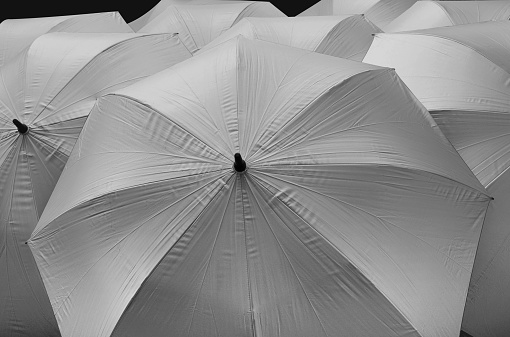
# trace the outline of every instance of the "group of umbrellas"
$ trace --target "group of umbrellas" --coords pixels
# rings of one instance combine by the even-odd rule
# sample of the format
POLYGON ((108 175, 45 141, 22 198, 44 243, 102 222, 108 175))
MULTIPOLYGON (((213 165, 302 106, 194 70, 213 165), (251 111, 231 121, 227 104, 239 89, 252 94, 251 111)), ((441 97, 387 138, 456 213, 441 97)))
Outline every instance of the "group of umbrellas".
POLYGON ((510 335, 510 122, 510 1, 322 0, 296 17, 288 17, 267 1, 161 0, 153 9, 128 25, 117 12, 5 21, 0 24, 0 336, 407 336, 459 336, 460 332, 474 337, 510 335))

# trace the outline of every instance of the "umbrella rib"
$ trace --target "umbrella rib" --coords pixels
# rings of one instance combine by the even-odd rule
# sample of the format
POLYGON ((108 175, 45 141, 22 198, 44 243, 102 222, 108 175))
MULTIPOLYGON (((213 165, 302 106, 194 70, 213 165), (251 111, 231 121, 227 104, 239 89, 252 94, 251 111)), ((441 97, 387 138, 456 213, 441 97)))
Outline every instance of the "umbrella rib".
POLYGON ((190 53, 194 54, 192 53, 196 52, 201 49, 198 45, 193 36, 186 22, 182 16, 179 10, 179 8, 177 8, 174 6, 172 6, 173 11, 178 15, 181 20, 180 20, 184 25, 185 29, 187 30, 187 34, 191 39, 192 40, 195 47, 195 51, 194 52, 189 51, 191 52, 190 53))
MULTIPOLYGON (((324 236, 319 232, 307 221, 293 209, 279 198, 277 198, 278 201, 304 223, 313 231, 332 247, 335 251, 349 262, 353 266, 359 271, 355 264, 346 256, 331 242, 324 236)), ((320 261, 310 248, 295 234, 281 217, 275 212, 274 212, 282 221, 285 225, 301 243, 304 248, 311 254, 316 261, 320 261)), ((408 320, 402 312, 392 303, 390 299, 377 288, 372 281, 367 278, 365 278, 368 282, 372 284, 388 301, 402 316, 404 319, 408 320)), ((370 311, 368 311, 371 315, 381 323, 385 324, 380 318, 370 311)), ((271 194, 271 191, 266 187, 261 185, 261 189, 262 188, 271 194)), ((355 248, 346 239, 345 243, 355 250, 355 248)), ((387 326, 393 331, 395 331, 391 326, 387 326)), ((271 185, 272 186, 276 188, 275 186, 271 185)))
POLYGON ((508 171, 510 170, 510 166, 505 169, 493 179, 487 183, 485 187, 488 188, 498 179, 504 174, 508 171))
MULTIPOLYGON (((6 271, 7 277, 7 283, 9 291, 9 297, 12 308, 12 313, 17 322, 18 320, 16 313, 15 306, 12 299, 13 297, 10 278, 8 258, 7 255, 7 233, 10 229, 12 235, 15 237, 12 227, 8 226, 12 215, 12 204, 15 184, 16 178, 18 171, 17 169, 19 161, 19 156, 16 156, 15 162, 16 161, 14 177, 10 194, 9 206, 8 211, 9 209, 9 216, 7 221, 5 225, 5 240, 4 242, 5 248, 6 271)), ((14 245, 17 246, 17 243, 15 239, 14 245)), ((13 153, 17 147, 13 147, 13 153)), ((11 335, 11 337, 14 330, 13 328, 11 335)), ((17 145, 21 148, 21 144, 17 145)), ((22 142, 22 140, 19 141, 22 142)))
MULTIPOLYGON (((508 247, 508 244, 505 244, 509 241, 510 237, 509 233, 502 242, 498 249, 487 264, 485 268, 479 274, 479 275, 476 280, 470 280, 470 285, 477 285, 478 282, 483 278, 487 271, 495 262, 497 257, 508 247)), ((486 215, 488 211, 487 209, 486 213, 486 215)), ((481 239, 481 234, 480 237, 481 239)))
MULTIPOLYGON (((145 76, 140 76, 129 79, 119 82, 114 83, 103 88, 87 96, 77 100, 55 110, 50 114, 41 119, 37 120, 36 122, 35 118, 33 123, 39 123, 44 120, 48 118, 62 110, 67 108, 77 103, 88 99, 94 96, 103 91, 108 90, 108 89, 127 82, 133 81, 137 81, 144 78, 148 77, 148 75, 143 75, 145 76)), ((86 115, 82 116, 78 116, 70 119, 68 120, 72 120, 80 118, 85 118, 88 116, 86 115)), ((56 123, 60 123, 63 121, 58 121, 47 125, 56 124, 56 123)), ((94 100, 96 99, 95 97, 94 100)))
MULTIPOLYGON (((449 259, 459 267, 467 271, 466 267, 463 266, 451 257, 438 250, 433 246, 418 236, 399 226, 391 221, 382 218, 362 208, 342 200, 333 197, 317 191, 311 190, 311 189, 283 179, 276 177, 271 177, 285 183, 296 186, 297 188, 301 188, 313 193, 318 194, 332 200, 336 201, 349 207, 353 208, 373 217, 383 224, 389 224, 401 230, 411 236, 422 242, 428 246, 441 255, 449 259)), ((276 188, 276 186, 261 178, 257 178, 263 181, 267 184, 276 188)), ((268 175, 263 172, 259 171, 259 173, 263 175, 268 175)))
MULTIPOLYGON (((433 37, 440 39, 447 40, 456 43, 465 47, 473 51, 491 63, 495 65, 509 75, 510 75, 510 72, 499 64, 490 59, 490 58, 482 53, 483 52, 471 46, 466 44, 463 42, 450 37, 446 36, 437 35, 432 33, 428 33, 421 31, 419 33, 415 33, 411 32, 407 35, 413 35, 420 36, 418 35, 433 37)), ((487 38, 491 40, 493 40, 488 36, 484 36, 487 38)))
MULTIPOLYGON (((336 82, 332 85, 326 88, 319 94, 283 124, 279 129, 280 131, 284 128, 297 118, 313 104, 321 98, 328 92, 337 87, 341 85, 346 81, 353 78, 353 77, 371 72, 375 72, 378 70, 371 69, 362 71, 353 75, 349 77, 336 82)), ((254 156, 270 142, 273 140, 278 133, 274 131, 273 135, 257 148, 260 148, 252 155, 254 156)), ((392 70, 388 68, 380 69, 379 73, 374 78, 384 75, 387 72, 392 70)), ((355 90, 364 83, 360 83, 356 88, 352 89, 349 93, 353 92, 355 90)), ((331 74, 328 76, 332 76, 335 74, 331 74)), ((317 81, 324 80, 321 79, 317 81)), ((274 121, 276 118, 272 120, 274 121)))
MULTIPOLYGON (((43 138, 46 138, 42 135, 37 135, 35 132, 29 136, 32 137, 39 141, 40 143, 45 145, 49 147, 55 151, 59 153, 68 158, 69 158, 70 154, 65 153, 60 150, 60 149, 55 147, 45 139, 43 138)), ((52 156, 55 158, 57 158, 64 164, 66 163, 57 156, 52 156)), ((45 162, 46 160, 41 159, 41 162, 45 162)))
MULTIPOLYGON (((366 124, 353 126, 343 129, 316 136, 312 138, 307 139, 307 141, 311 142, 322 138, 347 132, 355 130, 378 125, 393 124, 415 124, 421 126, 424 124, 416 122, 398 121, 385 121, 383 122, 372 123, 366 124)), ((298 138, 293 142, 283 147, 279 147, 278 151, 273 152, 267 156, 260 157, 254 162, 258 162, 262 160, 266 160, 282 152, 287 151, 301 144, 306 138, 306 134, 303 138, 298 138)), ((311 132, 311 131, 325 122, 329 117, 324 120, 325 121, 320 122, 312 127, 307 133, 308 136, 311 132)))
MULTIPOLYGON (((5 88, 4 92, 6 93, 9 100, 11 104, 13 109, 17 108, 13 101, 5 81, 3 74, 3 67, 0 67, 0 77, 2 81, 3 87, 5 88)), ((0 101, 2 104, 4 106, 10 111, 16 115, 17 117, 17 113, 15 111, 11 111, 5 104, 5 103, 0 101)))
MULTIPOLYGON (((148 218, 140 224, 134 228, 116 243, 111 246, 105 253, 94 262, 80 278, 76 284, 73 288, 61 301, 61 303, 58 308, 54 309, 55 313, 58 313, 66 300, 68 299, 78 286, 85 277, 100 260, 116 247, 122 242, 142 227, 149 221, 155 217, 166 211, 179 202, 202 189, 217 182, 216 180, 213 180, 208 183, 192 191, 169 205, 165 207, 148 218)), ((117 191, 109 191, 112 192, 119 192, 117 191)), ((182 211, 178 214, 180 214, 184 211, 182 211)))
POLYGON ((461 150, 484 143, 489 141, 494 140, 498 138, 505 137, 510 135, 510 132, 508 133, 501 134, 493 137, 486 138, 477 142, 472 143, 464 146, 462 147, 457 148, 458 151, 461 150))
MULTIPOLYGON (((197 94, 195 92, 192 87, 185 79, 180 73, 173 69, 173 71, 176 75, 180 77, 181 79, 186 85, 197 101, 209 117, 210 121, 211 121, 218 132, 218 134, 222 134, 219 132, 219 128, 215 121, 215 118, 213 118, 203 102, 201 100, 197 94)), ((220 137, 227 146, 228 147, 227 143, 223 137, 220 137)))
MULTIPOLYGON (((386 165, 381 165, 374 163, 371 164, 363 164, 366 165, 377 165, 378 167, 387 166, 392 166, 403 169, 413 170, 418 172, 422 172, 427 175, 433 175, 443 179, 445 179, 455 183, 464 186, 468 190, 475 192, 476 190, 477 197, 485 197, 486 201, 492 198, 487 194, 481 191, 474 187, 470 186, 465 183, 456 180, 450 177, 440 175, 440 174, 425 170, 411 167, 392 165, 384 164, 386 165)), ((303 163, 296 165, 292 166, 311 166, 311 165, 315 166, 319 165, 326 166, 349 166, 349 164, 345 164, 331 163, 332 164, 324 163, 303 163)), ((267 165, 270 167, 274 167, 283 166, 281 167, 289 166, 287 163, 282 165, 267 165)), ((264 174, 266 174, 261 171, 258 171, 264 174)), ((466 167, 469 168, 466 163, 466 167)), ((254 166, 252 169, 256 169, 254 166)))
MULTIPOLYGON (((20 264, 22 267, 20 268, 22 272, 24 284, 28 286, 32 295, 32 299, 34 299, 44 320, 51 325, 54 324, 42 313, 44 312, 43 307, 31 283, 21 255, 20 246, 16 243, 18 240, 13 228, 11 228, 12 235, 15 239, 15 244, 14 244, 16 255, 20 264)), ((35 199, 32 192, 31 194, 31 201, 32 199, 34 209, 38 218, 37 204, 36 206, 35 199)), ((30 168, 28 169, 30 185, 33 192, 34 189, 32 185, 32 181, 33 181, 30 168)), ((28 156, 18 156, 18 158, 22 158, 26 157, 26 162, 28 165, 30 161, 28 156)), ((22 146, 24 145, 26 146, 24 139, 22 139, 22 146)), ((13 191, 15 184, 13 182, 13 191)), ((8 213, 12 214, 12 210, 8 213)), ((39 272, 36 266, 37 273, 39 272)), ((13 198, 11 198, 11 203, 12 201, 13 198)), ((17 175, 18 170, 16 170, 17 175)), ((11 206, 12 208, 12 202, 11 206)))
MULTIPOLYGON (((35 129, 37 127, 46 127, 56 125, 62 123, 66 123, 72 121, 78 120, 79 119, 86 118, 88 117, 84 115, 82 116, 76 116, 72 118, 67 119, 64 121, 56 121, 43 125, 45 126, 39 125, 35 126, 34 124, 32 128, 31 129, 31 130, 35 129)), ((46 119, 50 117, 51 116, 48 116, 44 118, 36 122, 38 123, 46 119)), ((65 128, 59 128, 59 130, 62 129, 67 129, 65 128)), ((54 112, 56 112, 60 110, 60 109, 58 110, 54 112)))
MULTIPOLYGON (((281 243, 274 232, 264 212, 261 212, 267 225, 276 241, 280 249, 284 255, 294 275, 300 286, 300 287, 312 309, 325 335, 329 336, 324 327, 323 323, 320 318, 305 289, 300 278, 297 273, 293 265, 283 247, 281 243)), ((255 196, 254 199, 260 209, 263 209, 255 196)), ((300 217, 292 210, 292 212, 310 226, 310 224, 300 217)), ((296 239, 300 242, 309 250, 299 238, 296 239)), ((282 221, 285 225, 285 222, 276 214, 282 221)), ((280 200, 286 207, 287 205, 280 200)))
POLYGON ((209 149, 231 162, 232 160, 220 152, 206 144, 203 140, 196 135, 185 128, 178 123, 174 121, 167 116, 151 106, 151 105, 145 103, 133 97, 128 96, 121 94, 113 93, 107 95, 112 96, 116 96, 131 100, 151 110, 165 119, 190 135, 205 146, 205 147, 209 149))
MULTIPOLYGON (((228 208, 225 208, 222 215, 220 225, 218 226, 218 230, 214 239, 208 259, 202 280, 194 304, 192 308, 192 317, 188 329, 187 334, 189 337, 195 315, 197 303, 204 285, 205 281, 210 265, 212 257, 221 229, 223 225, 226 212, 228 208)), ((213 198, 211 198, 211 202, 220 192, 224 188, 220 188, 213 198)), ((199 219, 203 212, 201 212, 197 217, 194 222, 199 219)), ((231 188, 230 197, 235 190, 235 188, 231 188)), ((233 175, 228 179, 227 183, 235 176, 233 175)))
MULTIPOLYGON (((48 85, 51 80, 55 74, 55 72, 52 72, 50 76, 39 93, 39 97, 36 103, 32 108, 32 112, 36 110, 40 102, 41 102, 42 96, 41 94, 45 92, 48 85)), ((75 78, 78 73, 80 73, 81 69, 56 93, 56 94, 48 103, 32 120, 33 121, 45 110, 48 105, 52 103, 53 99, 65 88, 66 88, 70 81, 75 78)), ((70 54, 73 50, 74 49, 70 49, 63 55, 61 55, 61 59, 58 62, 53 69, 53 70, 57 69, 64 60, 68 54, 70 54)), ((23 91, 25 99, 26 101, 26 93, 24 89, 23 91)), ((29 55, 27 54, 26 59, 27 64, 29 55)), ((25 77, 27 76, 26 69, 24 69, 25 71, 25 77)))
MULTIPOLYGON (((101 55, 117 47, 122 44, 130 42, 132 40, 145 37, 145 35, 140 35, 142 36, 137 36, 125 39, 115 43, 102 50, 96 54, 73 75, 66 83, 51 99, 43 108, 31 121, 35 121, 47 108, 60 93, 80 74, 95 60, 101 55)), ((40 96, 38 101, 36 105, 34 105, 34 111, 40 103, 42 96, 40 96)), ((48 86, 49 79, 45 86, 45 87, 41 93, 45 91, 47 84, 48 86)), ((58 64, 59 64, 63 61, 65 57, 62 57, 58 64)), ((66 53, 66 55, 70 53, 72 49, 66 53)))
MULTIPOLYGON (((256 129, 254 133, 252 134, 256 135, 259 133, 260 127, 261 129, 263 123, 262 122, 265 118, 265 117, 268 112, 269 108, 271 105, 278 92, 281 88, 282 84, 296 64, 298 62, 303 58, 307 56, 313 52, 302 49, 304 50, 301 50, 309 53, 305 53, 296 59, 293 63, 287 70, 285 74, 283 75, 276 88, 261 116, 260 119, 261 122, 258 124, 256 129)), ((248 145, 248 149, 252 148, 252 145, 253 141, 251 141, 248 145)), ((272 119, 274 120, 279 116, 274 116, 276 117, 272 119)))
MULTIPOLYGON (((39 158, 40 162, 44 164, 41 166, 43 166, 45 170, 51 178, 55 178, 52 173, 53 172, 50 172, 48 168, 44 163, 49 160, 46 159, 46 160, 40 157, 36 150, 35 152, 34 150, 34 155, 38 157, 36 158, 39 158)), ((61 154, 67 158, 70 156, 66 154, 65 154, 59 150, 59 149, 52 146, 51 146, 42 140, 40 140, 41 142, 41 144, 45 144, 56 152, 61 154)), ((52 155, 51 157, 57 159, 65 165, 65 161, 59 158, 59 156, 52 155)), ((36 147, 34 146, 33 146, 34 148, 36 147)), ((31 172, 31 170, 28 171, 31 172)))
MULTIPOLYGON (((134 300, 141 290, 143 286, 154 272, 155 272, 156 268, 165 257, 166 253, 155 266, 146 277, 140 286, 135 293, 131 298, 129 302, 126 306, 125 308, 128 308, 134 300)), ((182 238, 193 225, 202 214, 204 210, 202 210, 198 216, 195 219, 189 226, 175 242, 176 243, 182 238)), ((121 315, 111 334, 111 336, 115 336, 115 330, 119 325, 120 320, 122 319, 122 315, 121 315)), ((173 247, 172 245, 167 251, 167 254, 173 247)), ((214 197, 213 195, 213 199, 221 190, 220 188, 214 197)), ((175 307, 172 313, 172 315, 175 310, 175 307)), ((229 181, 232 177, 232 176, 228 179, 229 181)), ((191 193, 198 191, 196 190, 191 193)), ((123 314, 126 311, 124 310, 123 314)))

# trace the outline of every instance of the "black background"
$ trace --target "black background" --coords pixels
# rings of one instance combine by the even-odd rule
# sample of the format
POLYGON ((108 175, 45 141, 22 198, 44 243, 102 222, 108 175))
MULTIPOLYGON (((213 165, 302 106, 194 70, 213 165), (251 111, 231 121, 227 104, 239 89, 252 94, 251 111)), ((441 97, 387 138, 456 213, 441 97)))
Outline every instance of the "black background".
MULTIPOLYGON (((74 0, 69 1, 57 0, 2 0, 2 5, 0 11, 0 22, 6 19, 26 18, 80 14, 99 12, 119 11, 127 23, 130 22, 144 14, 157 4, 160 0, 127 0, 123 1, 115 0, 105 0, 101 1, 95 0, 74 0)), ((319 0, 301 0, 297 1, 287 0, 273 0, 272 3, 288 16, 295 16, 311 6, 319 0)))

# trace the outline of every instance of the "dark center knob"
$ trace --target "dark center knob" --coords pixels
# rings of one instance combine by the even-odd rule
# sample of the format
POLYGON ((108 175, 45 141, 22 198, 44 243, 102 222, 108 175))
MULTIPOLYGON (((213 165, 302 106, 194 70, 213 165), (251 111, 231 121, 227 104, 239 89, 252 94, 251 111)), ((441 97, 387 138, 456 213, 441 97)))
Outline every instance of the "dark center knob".
POLYGON ((235 153, 234 157, 235 161, 234 164, 234 168, 237 172, 241 172, 245 171, 246 167, 246 163, 245 162, 242 158, 240 153, 235 153))
POLYGON ((17 119, 13 119, 13 122, 17 128, 19 133, 22 134, 24 134, 28 132, 28 126, 22 123, 18 120, 17 119))

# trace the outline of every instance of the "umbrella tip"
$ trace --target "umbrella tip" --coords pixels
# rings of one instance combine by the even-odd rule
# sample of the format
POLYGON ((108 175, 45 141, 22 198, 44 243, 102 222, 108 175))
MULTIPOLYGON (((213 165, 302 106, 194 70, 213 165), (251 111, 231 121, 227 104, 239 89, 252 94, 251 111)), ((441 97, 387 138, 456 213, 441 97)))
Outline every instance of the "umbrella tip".
POLYGON ((242 157, 240 153, 235 153, 234 158, 235 159, 233 168, 238 172, 242 172, 245 171, 246 167, 246 164, 242 157))
POLYGON ((18 120, 17 119, 13 119, 13 121, 12 121, 17 128, 19 133, 22 134, 24 134, 28 132, 28 126, 22 123, 18 120))
POLYGON ((495 200, 494 197, 489 197, 492 199, 490 200, 495 200))

